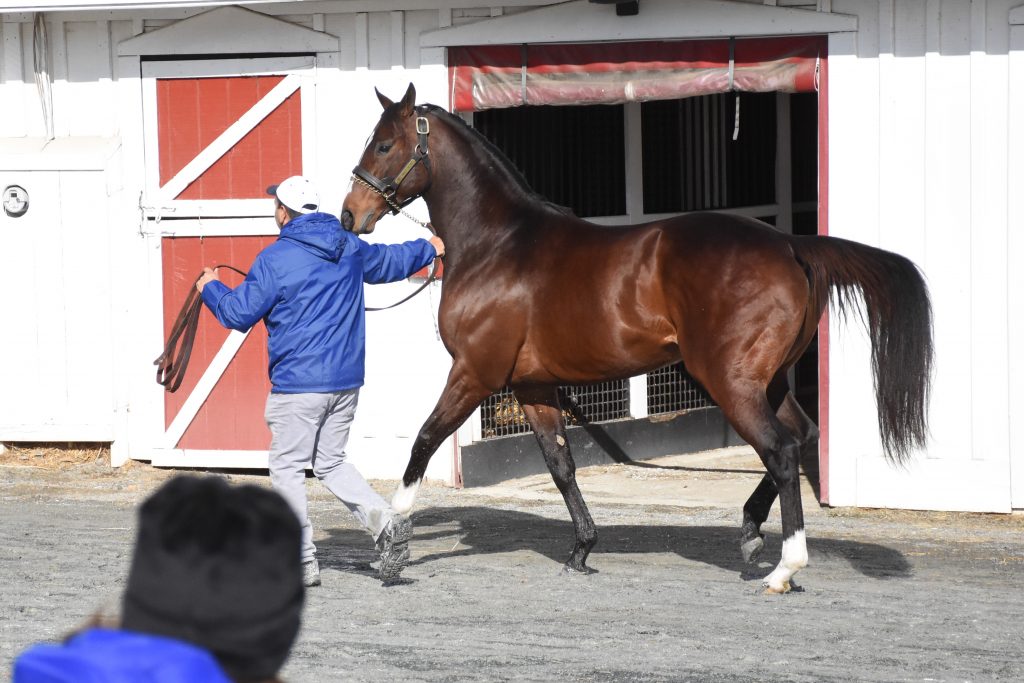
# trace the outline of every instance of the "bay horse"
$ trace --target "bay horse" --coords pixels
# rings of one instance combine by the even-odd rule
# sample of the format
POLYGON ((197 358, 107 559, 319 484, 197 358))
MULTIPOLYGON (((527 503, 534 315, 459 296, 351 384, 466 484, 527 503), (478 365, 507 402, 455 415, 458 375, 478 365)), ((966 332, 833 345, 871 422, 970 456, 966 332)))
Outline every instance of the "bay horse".
POLYGON ((513 390, 537 438, 546 463, 571 515, 576 540, 564 570, 589 574, 586 558, 597 541, 597 530, 577 484, 557 390, 558 385, 592 383, 640 375, 680 360, 718 405, 738 434, 756 450, 767 472, 742 509, 741 553, 752 562, 764 546, 760 529, 776 497, 780 499, 783 539, 780 563, 763 581, 767 592, 787 593, 794 575, 808 564, 799 479, 801 449, 815 447, 819 429, 795 401, 786 374, 811 342, 829 299, 838 310, 859 312, 869 331, 881 443, 890 462, 900 463, 926 443, 928 399, 933 355, 931 307, 925 281, 913 262, 894 253, 830 236, 789 236, 756 219, 718 213, 696 213, 627 227, 603 227, 586 222, 535 194, 509 160, 481 134, 437 105, 416 105, 413 84, 398 103, 377 92, 383 112, 354 171, 352 188, 343 202, 342 223, 356 233, 370 233, 379 219, 421 196, 447 249, 438 323, 442 340, 454 361, 441 396, 416 437, 407 468, 391 502, 396 512, 409 512, 428 462, 436 449, 487 397, 507 386, 513 390))

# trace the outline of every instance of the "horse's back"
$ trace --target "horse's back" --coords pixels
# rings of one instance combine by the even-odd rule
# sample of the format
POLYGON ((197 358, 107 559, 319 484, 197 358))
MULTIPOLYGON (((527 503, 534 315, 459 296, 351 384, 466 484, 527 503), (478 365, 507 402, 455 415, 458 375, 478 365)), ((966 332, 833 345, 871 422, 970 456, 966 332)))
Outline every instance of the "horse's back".
POLYGON ((742 297, 745 281, 768 278, 799 287, 806 279, 790 244, 791 237, 756 219, 733 215, 706 212, 685 215, 626 227, 602 227, 574 219, 565 221, 560 230, 553 230, 538 277, 542 280, 550 279, 555 289, 576 288, 585 285, 599 291, 622 281, 636 289, 636 297, 657 296, 656 289, 678 301, 681 297, 705 306, 727 281, 734 283, 742 297))

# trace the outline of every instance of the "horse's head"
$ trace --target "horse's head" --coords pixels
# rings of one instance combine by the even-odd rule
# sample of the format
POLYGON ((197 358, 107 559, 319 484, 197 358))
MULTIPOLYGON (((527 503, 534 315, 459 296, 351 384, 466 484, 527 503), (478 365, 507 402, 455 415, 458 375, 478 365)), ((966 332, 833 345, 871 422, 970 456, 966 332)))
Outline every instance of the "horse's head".
POLYGON ((343 202, 342 223, 348 229, 359 234, 372 232, 378 220, 389 212, 396 213, 428 189, 431 177, 428 142, 429 124, 425 116, 415 108, 415 89, 411 82, 402 100, 395 103, 377 91, 377 96, 383 107, 384 111, 353 173, 353 187, 343 202))

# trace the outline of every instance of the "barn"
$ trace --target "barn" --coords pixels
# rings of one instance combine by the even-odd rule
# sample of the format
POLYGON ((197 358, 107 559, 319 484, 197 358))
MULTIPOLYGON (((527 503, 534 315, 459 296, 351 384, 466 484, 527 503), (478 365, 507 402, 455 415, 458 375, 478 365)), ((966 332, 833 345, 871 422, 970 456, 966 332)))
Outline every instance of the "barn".
MULTIPOLYGON (((1024 341, 1024 194, 1024 103, 1024 4, 1019 0, 570 0, 510 0, 491 7, 472 0, 110 1, 41 0, 31 5, 0 1, 0 189, 0 279, 6 292, 0 334, 0 442, 109 441, 115 465, 135 458, 164 466, 249 468, 265 466, 266 342, 263 328, 227 334, 204 312, 190 369, 178 393, 167 393, 154 381, 152 364, 191 284, 205 264, 243 267, 276 235, 264 187, 295 172, 317 179, 326 211, 338 212, 361 148, 380 111, 374 88, 396 99, 414 82, 419 99, 456 111, 507 153, 538 192, 601 225, 625 224, 696 210, 730 211, 763 219, 783 231, 844 237, 905 254, 922 268, 934 297, 936 353, 928 448, 902 470, 886 464, 877 434, 867 338, 855 320, 827 319, 792 375, 799 399, 822 428, 817 471, 823 504, 1004 512, 1024 507, 1024 426, 1013 418, 1024 401, 1024 364, 1014 352, 1024 341)), ((398 478, 420 425, 433 406, 451 363, 435 329, 440 283, 404 305, 368 315, 367 378, 350 448, 354 463, 369 477, 398 478)), ((570 433, 580 464, 714 447, 737 442, 711 401, 678 365, 640 377, 562 390, 573 407, 570 433)), ((504 391, 491 398, 439 449, 426 476, 455 485, 482 483, 542 468, 514 398, 504 391)), ((419 226, 398 216, 385 219, 370 239, 392 242, 423 236, 419 226)), ((368 305, 387 305, 419 287, 421 277, 367 289, 368 305)), ((409 212, 426 218, 420 201, 409 212)))

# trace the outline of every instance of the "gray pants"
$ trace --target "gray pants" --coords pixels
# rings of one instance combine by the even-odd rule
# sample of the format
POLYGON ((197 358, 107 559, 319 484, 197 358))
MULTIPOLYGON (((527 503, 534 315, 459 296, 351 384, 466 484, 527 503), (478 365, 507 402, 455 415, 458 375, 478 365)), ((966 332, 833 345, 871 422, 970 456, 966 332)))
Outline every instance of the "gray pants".
POLYGON ((302 562, 314 560, 316 549, 312 541, 312 528, 308 518, 305 473, 307 465, 312 464, 313 472, 330 491, 349 508, 360 522, 376 540, 394 514, 388 503, 371 488, 356 468, 346 461, 345 447, 358 402, 359 389, 332 393, 270 394, 266 405, 265 418, 272 434, 269 456, 269 469, 273 488, 284 497, 296 514, 302 527, 302 562))

